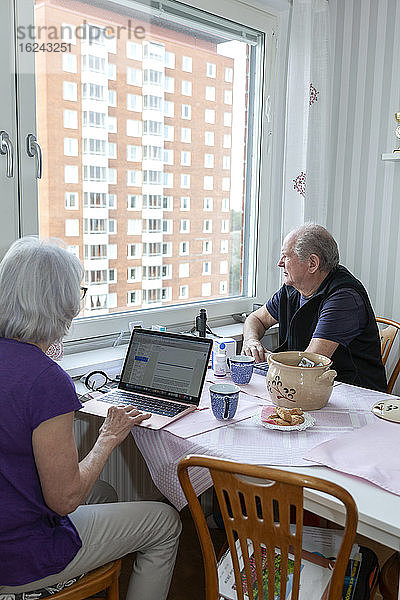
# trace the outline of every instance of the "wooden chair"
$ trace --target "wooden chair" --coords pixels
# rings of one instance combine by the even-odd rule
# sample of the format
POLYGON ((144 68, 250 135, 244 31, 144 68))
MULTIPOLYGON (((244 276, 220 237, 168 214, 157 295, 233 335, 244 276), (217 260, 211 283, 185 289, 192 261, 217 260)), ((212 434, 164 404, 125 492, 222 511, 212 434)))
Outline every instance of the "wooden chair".
POLYGON ((74 584, 51 596, 53 598, 57 598, 57 600, 83 600, 90 597, 100 597, 104 600, 104 596, 98 596, 100 592, 106 590, 106 600, 119 600, 119 576, 121 569, 122 560, 120 559, 97 568, 89 572, 80 580, 74 584))
MULTIPOLYGON (((400 323, 392 320, 381 317, 375 317, 378 324, 381 344, 381 355, 383 364, 386 365, 390 352, 398 332, 400 329, 400 323), (379 324, 387 325, 387 327, 379 328, 379 324)), ((387 392, 391 393, 400 371, 400 358, 399 358, 389 378, 387 392)))
MULTIPOLYGON (((206 456, 192 455, 182 459, 178 466, 178 476, 194 520, 200 541, 205 568, 206 600, 219 600, 219 588, 216 556, 205 518, 189 477, 188 468, 193 467, 203 467, 209 469, 223 518, 234 569, 236 592, 239 600, 244 598, 235 542, 235 538, 239 538, 244 556, 244 563, 247 582, 251 582, 251 566, 247 550, 247 539, 253 542, 258 591, 263 589, 263 579, 260 543, 267 547, 267 571, 273 575, 268 578, 268 598, 274 598, 275 573, 274 547, 281 550, 280 600, 284 600, 286 593, 287 576, 281 576, 288 573, 288 551, 294 556, 292 600, 297 600, 299 592, 301 551, 303 524, 303 489, 310 488, 324 492, 339 499, 346 507, 346 522, 340 549, 334 567, 327 600, 341 600, 344 577, 356 531, 358 515, 354 500, 348 492, 336 484, 314 477, 296 474, 268 467, 243 464, 206 456), (290 516, 295 514, 295 530, 290 530, 290 516)), ((249 591, 249 598, 253 600, 253 593, 249 591)))

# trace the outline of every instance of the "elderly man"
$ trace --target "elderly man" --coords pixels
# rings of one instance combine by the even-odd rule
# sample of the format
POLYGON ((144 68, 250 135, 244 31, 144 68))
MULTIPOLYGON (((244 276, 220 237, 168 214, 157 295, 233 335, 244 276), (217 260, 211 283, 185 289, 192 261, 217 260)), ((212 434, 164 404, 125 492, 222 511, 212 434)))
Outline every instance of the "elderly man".
POLYGON ((254 356, 257 363, 266 360, 267 352, 260 342, 266 330, 279 322, 279 346, 276 351, 294 350, 314 352, 333 358, 333 367, 337 372, 337 380, 384 392, 387 386, 385 372, 381 358, 379 336, 374 313, 364 286, 343 266, 339 265, 339 255, 336 242, 327 230, 319 225, 307 223, 290 232, 283 242, 282 253, 278 266, 283 269, 284 285, 260 308, 248 316, 244 325, 243 353, 254 356))

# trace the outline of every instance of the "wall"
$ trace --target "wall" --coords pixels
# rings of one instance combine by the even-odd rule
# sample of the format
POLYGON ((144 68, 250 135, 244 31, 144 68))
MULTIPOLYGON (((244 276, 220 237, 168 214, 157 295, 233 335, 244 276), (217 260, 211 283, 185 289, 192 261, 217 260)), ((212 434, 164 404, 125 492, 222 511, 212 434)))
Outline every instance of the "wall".
POLYGON ((400 3, 396 0, 331 0, 333 65, 331 140, 331 168, 329 186, 327 226, 339 243, 342 262, 366 285, 376 313, 400 321, 400 268, 398 264, 400 256, 399 217, 400 162, 381 161, 381 154, 391 152, 396 146, 394 113, 400 110, 400 3))

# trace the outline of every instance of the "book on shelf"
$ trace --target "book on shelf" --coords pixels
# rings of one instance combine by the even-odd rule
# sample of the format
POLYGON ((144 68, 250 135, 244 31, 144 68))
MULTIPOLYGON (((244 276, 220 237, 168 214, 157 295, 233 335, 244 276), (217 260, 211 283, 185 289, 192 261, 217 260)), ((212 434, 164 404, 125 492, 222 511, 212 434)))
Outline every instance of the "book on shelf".
MULTIPOLYGON (((327 598, 328 588, 334 564, 334 558, 337 554, 340 543, 340 532, 309 527, 304 527, 303 544, 301 563, 299 600, 323 600, 327 598), (312 530, 311 534, 308 530, 312 530)), ((252 542, 248 539, 248 551, 252 581, 254 600, 279 600, 280 596, 280 572, 281 556, 279 548, 275 548, 275 575, 274 598, 268 599, 267 551, 265 546, 261 545, 261 558, 263 570, 263 590, 261 594, 257 588, 255 561, 252 542)), ((218 566, 219 589, 220 597, 229 600, 237 600, 236 585, 230 552, 228 550, 220 560, 218 566)), ((352 600, 361 564, 361 555, 358 547, 355 543, 353 547, 343 590, 343 600, 352 600)), ((249 598, 247 591, 248 583, 245 574, 244 563, 239 540, 237 540, 236 547, 241 573, 242 584, 245 600, 249 598)), ((290 600, 293 580, 294 557, 289 552, 288 559, 286 594, 285 600, 290 600)))

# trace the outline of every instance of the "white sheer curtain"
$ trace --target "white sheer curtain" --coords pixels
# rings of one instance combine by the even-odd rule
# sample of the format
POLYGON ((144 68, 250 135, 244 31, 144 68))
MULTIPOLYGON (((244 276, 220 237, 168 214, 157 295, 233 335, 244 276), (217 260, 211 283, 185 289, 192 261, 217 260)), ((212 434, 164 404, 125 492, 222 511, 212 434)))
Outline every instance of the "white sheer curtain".
POLYGON ((283 222, 283 233, 286 234, 289 230, 305 221, 311 220, 324 225, 326 221, 327 205, 330 89, 329 62, 329 8, 327 0, 293 0, 289 41, 286 144, 284 177, 283 222))

